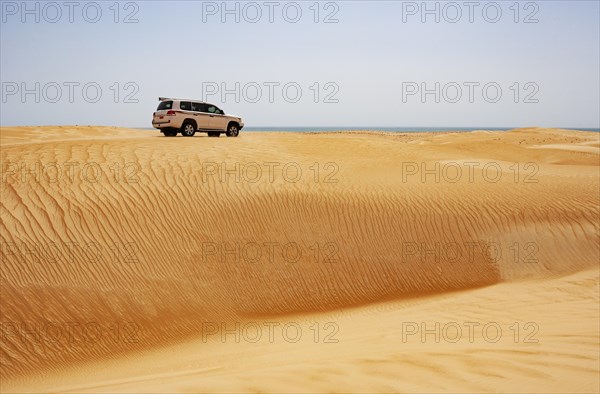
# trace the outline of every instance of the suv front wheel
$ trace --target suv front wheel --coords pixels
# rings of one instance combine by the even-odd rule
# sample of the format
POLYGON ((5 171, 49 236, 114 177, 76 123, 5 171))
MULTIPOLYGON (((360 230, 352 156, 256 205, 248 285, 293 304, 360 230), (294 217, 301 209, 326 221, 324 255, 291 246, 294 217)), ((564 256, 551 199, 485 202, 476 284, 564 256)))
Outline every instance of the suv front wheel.
POLYGON ((189 121, 185 121, 181 128, 181 134, 184 136, 188 137, 192 137, 195 135, 196 131, 196 127, 194 123, 189 121))
POLYGON ((229 137, 237 137, 239 134, 239 129, 238 125, 234 123, 230 123, 226 132, 226 135, 229 137))

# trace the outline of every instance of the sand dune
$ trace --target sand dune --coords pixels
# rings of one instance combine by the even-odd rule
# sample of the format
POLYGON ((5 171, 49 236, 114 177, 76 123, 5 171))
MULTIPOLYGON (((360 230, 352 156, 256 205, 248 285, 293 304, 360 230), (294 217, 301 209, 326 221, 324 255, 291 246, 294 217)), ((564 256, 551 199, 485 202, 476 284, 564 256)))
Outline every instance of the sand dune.
POLYGON ((598 391, 598 351, 599 171, 598 134, 564 130, 522 129, 505 132, 406 134, 362 132, 313 134, 281 133, 242 133, 241 138, 165 138, 152 131, 91 127, 0 128, 2 169, 1 215, 2 267, 1 303, 3 388, 86 391, 420 391, 598 391), (505 337, 497 344, 478 339, 470 344, 391 341, 405 322, 429 321, 500 321, 506 332, 513 323, 538 322, 540 343, 531 346, 505 337), (313 319, 337 324, 340 343, 276 341, 263 346, 215 340, 222 323, 306 321, 305 330, 313 319), (210 341, 198 340, 210 329, 210 341), (100 364, 108 371, 94 374, 100 364))

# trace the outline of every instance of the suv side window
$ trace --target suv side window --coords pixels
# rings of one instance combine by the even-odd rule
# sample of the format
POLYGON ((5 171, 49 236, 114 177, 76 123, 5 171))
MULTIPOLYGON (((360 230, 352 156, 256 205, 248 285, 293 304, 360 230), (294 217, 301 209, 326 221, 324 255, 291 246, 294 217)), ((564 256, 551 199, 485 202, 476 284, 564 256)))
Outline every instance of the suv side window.
POLYGON ((199 103, 192 102, 191 105, 191 110, 197 112, 205 112, 205 109, 203 104, 199 103))
POLYGON ((181 102, 180 103, 180 109, 183 110, 190 111, 191 109, 191 102, 183 101, 181 102))
POLYGON ((207 111, 206 112, 218 114, 223 114, 223 113, 220 109, 213 105, 208 105, 207 111))

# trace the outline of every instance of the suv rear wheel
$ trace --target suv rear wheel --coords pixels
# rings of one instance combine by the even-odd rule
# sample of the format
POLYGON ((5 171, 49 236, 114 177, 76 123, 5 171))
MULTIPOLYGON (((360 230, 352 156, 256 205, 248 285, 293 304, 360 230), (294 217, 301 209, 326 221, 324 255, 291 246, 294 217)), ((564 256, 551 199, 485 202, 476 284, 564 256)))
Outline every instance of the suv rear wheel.
POLYGON ((239 134, 239 129, 238 125, 234 123, 230 123, 228 126, 228 128, 226 134, 229 137, 237 137, 239 134))
POLYGON ((194 136, 196 132, 196 127, 194 123, 189 121, 185 121, 187 122, 184 122, 181 128, 181 133, 183 136, 190 137, 194 136))

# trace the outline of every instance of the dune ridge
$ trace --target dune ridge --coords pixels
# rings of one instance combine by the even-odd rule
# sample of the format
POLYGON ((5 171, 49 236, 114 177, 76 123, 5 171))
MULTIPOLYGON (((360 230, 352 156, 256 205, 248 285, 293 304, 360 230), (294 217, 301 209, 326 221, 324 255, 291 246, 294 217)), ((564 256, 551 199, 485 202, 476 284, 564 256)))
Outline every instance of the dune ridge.
POLYGON ((236 321, 252 317, 322 312, 371 303, 482 287, 504 282, 552 278, 596 267, 599 260, 599 161, 598 134, 564 130, 524 129, 507 132, 334 134, 246 133, 239 138, 164 138, 151 131, 104 128, 1 128, 2 189, 0 206, 2 253, 1 281, 2 375, 11 378, 122 352, 150 348, 197 335, 203 321, 236 321), (93 343, 69 340, 64 335, 56 342, 17 333, 14 324, 46 327, 50 322, 103 325, 102 332, 123 333, 123 324, 134 322, 137 341, 132 343, 106 335, 93 343), (464 171, 457 181, 453 175, 458 166, 464 171), (500 168, 503 176, 496 181, 493 174, 500 168), (489 174, 479 171, 488 164, 489 174), (473 180, 466 172, 473 167, 473 180))

